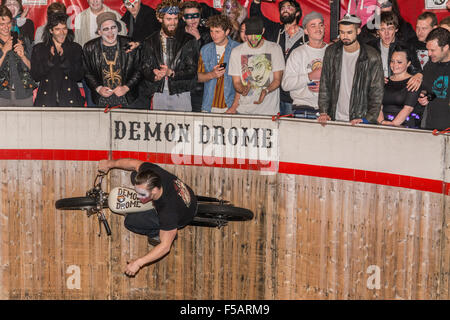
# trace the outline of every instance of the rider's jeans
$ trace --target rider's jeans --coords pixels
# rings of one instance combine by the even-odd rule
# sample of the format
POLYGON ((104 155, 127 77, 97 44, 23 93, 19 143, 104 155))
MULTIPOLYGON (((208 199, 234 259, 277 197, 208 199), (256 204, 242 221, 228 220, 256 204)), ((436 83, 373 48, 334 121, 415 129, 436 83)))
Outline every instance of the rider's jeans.
POLYGON ((138 234, 145 235, 151 238, 158 236, 160 231, 159 223, 159 219, 155 209, 152 210, 141 212, 129 214, 126 217, 124 223, 126 228, 130 231, 138 234))

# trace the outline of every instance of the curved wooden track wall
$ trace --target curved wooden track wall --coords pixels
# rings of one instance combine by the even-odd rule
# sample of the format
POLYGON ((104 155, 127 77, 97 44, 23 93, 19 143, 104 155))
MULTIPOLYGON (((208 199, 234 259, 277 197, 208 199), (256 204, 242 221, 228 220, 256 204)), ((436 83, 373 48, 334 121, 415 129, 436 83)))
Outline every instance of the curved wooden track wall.
MULTIPOLYGON (((333 124, 322 127, 315 122, 289 119, 274 122, 269 118, 156 112, 115 111, 105 114, 102 110, 66 109, 5 108, 0 111, 0 175, 2 184, 0 198, 0 299, 449 299, 450 250, 449 217, 450 148, 448 136, 434 136, 429 132, 371 126, 355 127, 333 124), (107 212, 113 233, 112 237, 99 236, 96 217, 87 218, 84 213, 54 210, 54 200, 64 197, 81 196, 92 186, 98 159, 130 157, 156 162, 177 174, 199 194, 225 198, 256 213, 254 221, 230 224, 221 230, 188 226, 182 230, 170 254, 159 262, 144 269, 133 279, 122 274, 126 261, 142 255, 149 249, 145 237, 132 234, 123 227, 123 217, 107 212)), ((129 185, 128 174, 114 170, 105 186, 129 185)))

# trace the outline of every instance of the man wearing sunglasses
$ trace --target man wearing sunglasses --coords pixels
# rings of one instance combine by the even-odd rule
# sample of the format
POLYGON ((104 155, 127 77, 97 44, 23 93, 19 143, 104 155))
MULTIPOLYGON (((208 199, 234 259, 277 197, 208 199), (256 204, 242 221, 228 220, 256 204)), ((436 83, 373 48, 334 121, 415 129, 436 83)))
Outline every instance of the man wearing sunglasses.
MULTIPOLYGON (((181 24, 183 21, 185 31, 195 37, 199 48, 212 41, 208 28, 200 25, 202 8, 199 2, 192 1, 185 1, 180 6, 181 15, 182 19, 181 24)), ((202 103, 203 97, 204 87, 203 83, 197 82, 194 87, 191 91, 191 103, 193 112, 201 112, 202 108, 202 103)))
POLYGON ((150 35, 154 32, 160 30, 160 24, 156 18, 155 10, 152 8, 142 3, 141 0, 124 0, 123 2, 125 7, 127 10, 121 19, 121 21, 125 23, 127 27, 128 33, 127 35, 133 39, 133 41, 140 42, 144 41, 145 38, 150 35))
POLYGON ((196 82, 198 55, 198 45, 196 39, 182 28, 178 28, 180 11, 176 0, 163 0, 156 8, 157 19, 161 22, 162 26, 160 31, 154 33, 144 41, 142 49, 142 72, 145 78, 145 91, 144 93, 149 102, 152 98, 153 110, 192 111, 190 93, 196 82))

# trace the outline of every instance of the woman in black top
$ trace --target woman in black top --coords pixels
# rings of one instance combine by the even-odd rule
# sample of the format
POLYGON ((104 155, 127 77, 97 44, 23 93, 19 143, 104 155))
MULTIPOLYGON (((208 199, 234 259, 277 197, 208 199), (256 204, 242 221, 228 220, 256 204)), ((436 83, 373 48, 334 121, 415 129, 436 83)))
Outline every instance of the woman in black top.
POLYGON ((408 81, 411 77, 407 70, 411 63, 411 58, 409 53, 405 48, 399 47, 394 50, 391 60, 390 67, 393 72, 385 86, 382 109, 380 111, 378 119, 378 123, 384 125, 398 126, 415 127, 416 119, 411 114, 418 100, 418 92, 412 92, 407 90, 407 85, 408 81))

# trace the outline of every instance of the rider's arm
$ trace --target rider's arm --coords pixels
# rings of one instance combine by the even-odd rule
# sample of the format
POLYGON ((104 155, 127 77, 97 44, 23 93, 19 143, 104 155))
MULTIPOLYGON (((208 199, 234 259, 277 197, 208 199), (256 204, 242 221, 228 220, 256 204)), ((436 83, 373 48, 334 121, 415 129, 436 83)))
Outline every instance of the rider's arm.
POLYGON ((125 158, 124 159, 108 160, 101 160, 99 161, 98 170, 102 172, 107 172, 111 169, 115 168, 120 169, 131 171, 136 170, 134 171, 138 171, 143 161, 135 159, 125 158))
POLYGON ((173 229, 168 231, 160 230, 160 237, 161 243, 153 248, 148 254, 144 256, 129 263, 126 268, 125 273, 130 276, 134 276, 143 266, 153 262, 163 257, 170 252, 171 246, 174 240, 177 233, 177 229, 173 229))

